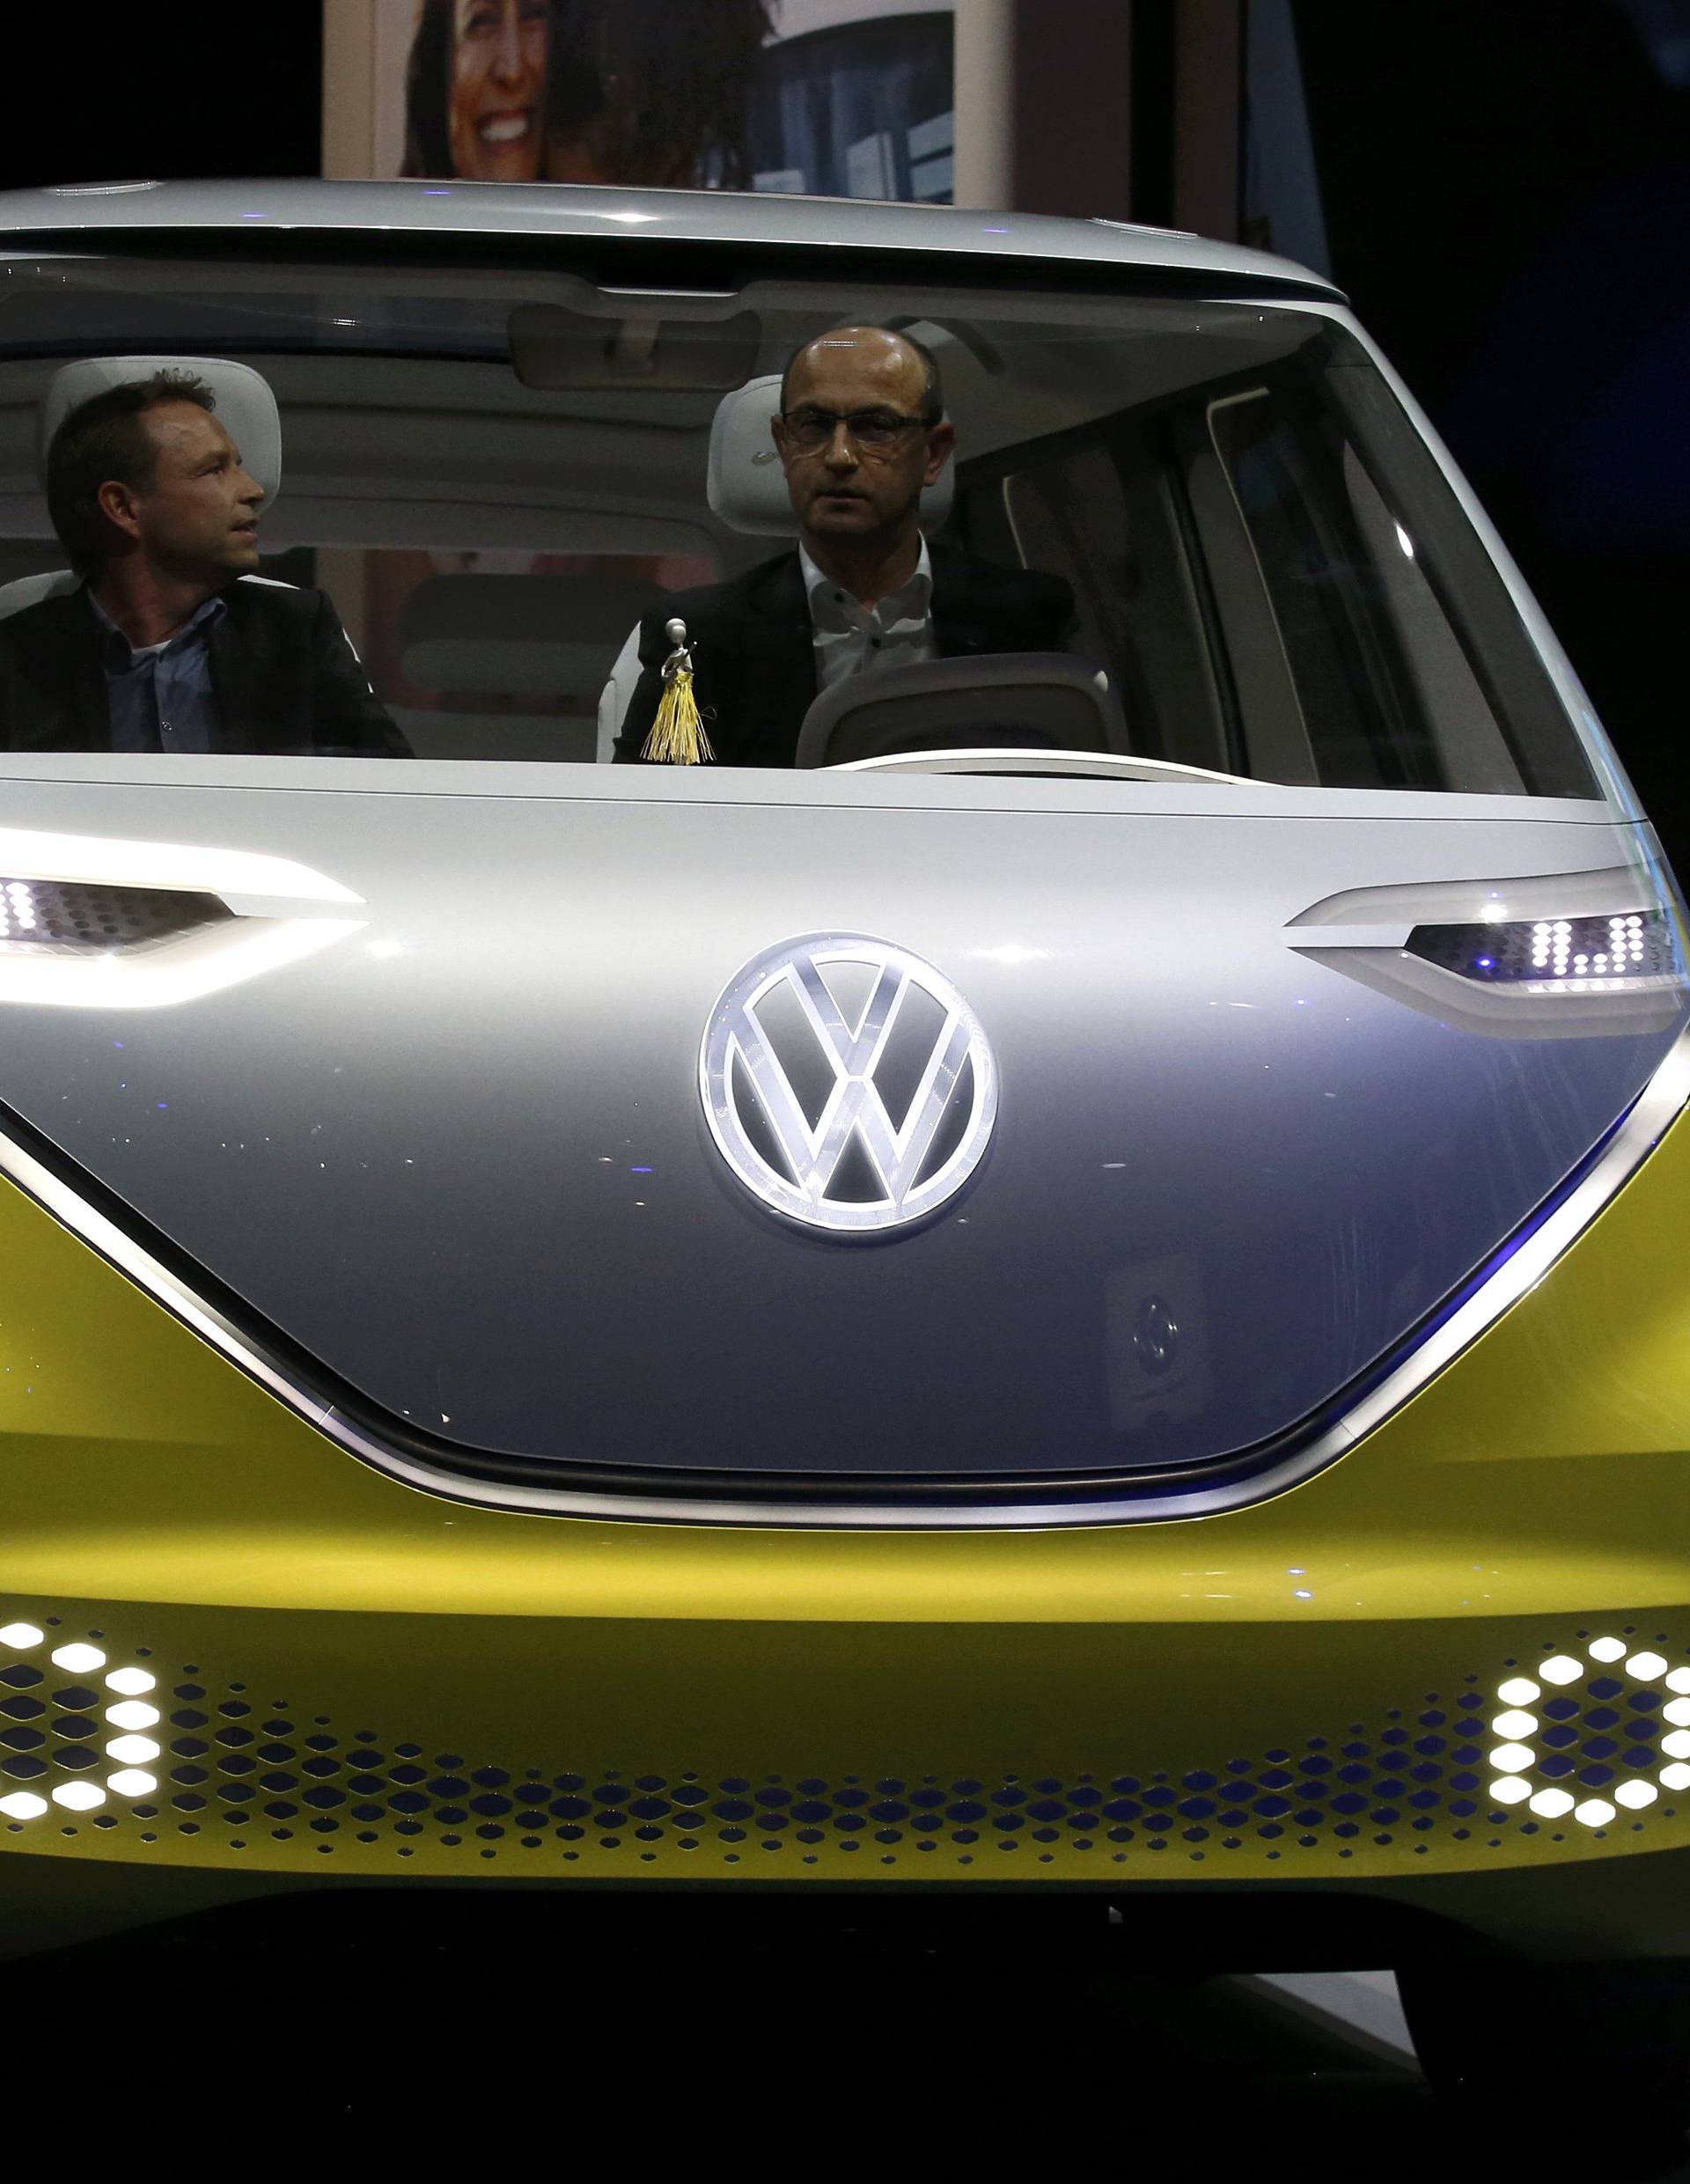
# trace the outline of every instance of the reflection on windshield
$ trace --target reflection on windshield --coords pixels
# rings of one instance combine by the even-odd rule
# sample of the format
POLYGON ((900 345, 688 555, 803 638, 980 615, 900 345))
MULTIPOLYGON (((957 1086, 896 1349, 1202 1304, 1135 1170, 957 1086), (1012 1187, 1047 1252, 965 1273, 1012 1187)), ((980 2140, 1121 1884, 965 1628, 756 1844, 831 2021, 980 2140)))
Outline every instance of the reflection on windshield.
POLYGON ((0 409, 19 474, 38 438, 48 446, 39 501, 14 496, 0 546, 0 739, 9 749, 790 768, 966 752, 1001 771, 1018 752, 1116 760, 1321 786, 1590 795, 1584 758, 1495 575, 1431 459, 1359 348, 1322 315, 1277 306, 926 290, 761 280, 735 294, 658 295, 569 275, 82 261, 15 266, 1 290, 0 409))

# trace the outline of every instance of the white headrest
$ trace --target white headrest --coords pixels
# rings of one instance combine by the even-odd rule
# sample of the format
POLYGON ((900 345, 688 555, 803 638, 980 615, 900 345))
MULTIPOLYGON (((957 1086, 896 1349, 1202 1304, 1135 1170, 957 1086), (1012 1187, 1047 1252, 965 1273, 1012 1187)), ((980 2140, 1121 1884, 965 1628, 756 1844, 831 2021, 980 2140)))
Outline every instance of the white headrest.
MULTIPOLYGON (((769 427, 779 408, 780 374, 758 378, 725 396, 716 411, 709 447, 707 490, 710 509, 735 530, 746 534, 783 537, 795 535, 797 526, 769 427)), ((937 484, 923 492, 921 506, 922 522, 928 530, 937 529, 948 516, 954 495, 954 465, 948 462, 937 484)))
POLYGON ((261 374, 246 364, 222 359, 153 355, 79 359, 59 369, 49 383, 41 409, 39 465, 45 487, 46 455, 55 432, 70 411, 105 390, 167 370, 190 373, 209 384, 216 397, 216 412, 240 451, 245 467, 272 502, 279 489, 282 474, 281 425, 275 395, 261 374))

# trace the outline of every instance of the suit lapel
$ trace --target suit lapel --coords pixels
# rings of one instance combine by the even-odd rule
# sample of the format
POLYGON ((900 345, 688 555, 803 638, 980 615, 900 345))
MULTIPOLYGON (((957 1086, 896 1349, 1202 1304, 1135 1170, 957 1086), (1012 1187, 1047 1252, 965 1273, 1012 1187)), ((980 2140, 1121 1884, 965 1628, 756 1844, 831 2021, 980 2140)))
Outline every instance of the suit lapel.
POLYGON ((218 722, 217 751, 231 754, 250 754, 257 748, 253 729, 261 712, 261 663, 254 658, 250 630, 246 629, 235 586, 225 594, 227 607, 210 631, 208 646, 211 680, 218 722))
POLYGON ((40 687, 58 696, 37 744, 38 747, 88 750, 111 748, 110 711, 100 655, 99 632, 84 590, 51 597, 43 606, 38 636, 44 659, 40 687))
POLYGON ((790 764, 799 724, 817 691, 812 633, 800 564, 796 550, 752 572, 743 594, 745 611, 744 678, 736 699, 743 713, 735 742, 750 762, 790 764))
POLYGON ((929 550, 932 576, 930 612, 937 650, 940 658, 964 657, 990 649, 990 630, 981 613, 974 585, 970 585, 966 558, 951 547, 930 542, 929 550))

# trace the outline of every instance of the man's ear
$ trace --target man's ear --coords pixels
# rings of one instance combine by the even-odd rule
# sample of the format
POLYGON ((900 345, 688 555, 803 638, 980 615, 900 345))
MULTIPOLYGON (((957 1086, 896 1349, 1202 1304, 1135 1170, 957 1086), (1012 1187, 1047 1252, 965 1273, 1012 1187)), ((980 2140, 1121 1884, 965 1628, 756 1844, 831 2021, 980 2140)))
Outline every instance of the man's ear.
POLYGON ((786 428, 783 417, 778 412, 771 415, 770 422, 771 438, 784 466, 788 453, 786 428))
POLYGON ((927 460, 923 479, 924 485, 930 486, 936 483, 954 450, 956 438, 954 427, 947 421, 943 421, 929 430, 927 437, 927 460))
POLYGON ((97 490, 96 504, 101 514, 127 538, 133 540, 139 536, 138 497, 130 486, 121 481, 113 480, 103 483, 97 490))

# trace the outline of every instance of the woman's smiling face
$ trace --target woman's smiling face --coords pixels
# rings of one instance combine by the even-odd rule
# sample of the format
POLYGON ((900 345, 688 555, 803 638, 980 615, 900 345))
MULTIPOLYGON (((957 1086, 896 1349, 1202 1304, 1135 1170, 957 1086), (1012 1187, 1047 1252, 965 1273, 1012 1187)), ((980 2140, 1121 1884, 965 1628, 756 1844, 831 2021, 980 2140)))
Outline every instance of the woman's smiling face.
POLYGON ((548 0, 455 0, 450 103, 451 146, 454 174, 465 179, 512 181, 539 179, 545 135, 545 106, 548 38, 548 0))

